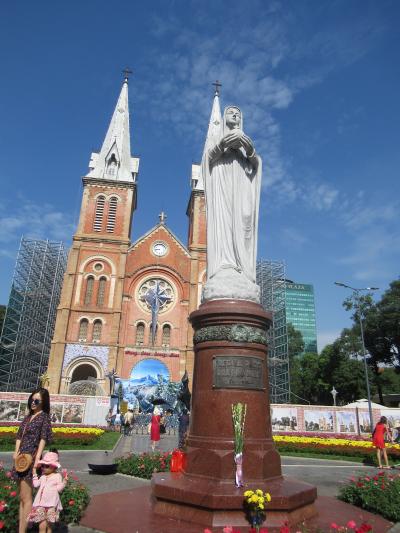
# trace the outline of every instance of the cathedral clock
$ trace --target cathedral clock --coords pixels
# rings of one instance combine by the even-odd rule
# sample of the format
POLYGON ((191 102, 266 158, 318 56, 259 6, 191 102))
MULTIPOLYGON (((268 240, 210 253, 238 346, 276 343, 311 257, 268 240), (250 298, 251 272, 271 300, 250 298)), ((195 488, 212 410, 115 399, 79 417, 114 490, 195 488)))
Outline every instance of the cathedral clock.
POLYGON ((152 246, 152 250, 153 254, 159 257, 166 255, 168 249, 167 244, 161 241, 156 241, 152 246))

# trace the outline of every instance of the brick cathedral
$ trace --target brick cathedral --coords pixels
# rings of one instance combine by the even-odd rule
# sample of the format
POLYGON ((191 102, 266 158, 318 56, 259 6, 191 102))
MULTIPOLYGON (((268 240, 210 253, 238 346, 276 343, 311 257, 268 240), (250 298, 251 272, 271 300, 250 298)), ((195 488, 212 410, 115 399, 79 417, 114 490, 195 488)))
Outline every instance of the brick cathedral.
MULTIPOLYGON (((137 204, 137 181, 139 170, 139 158, 131 156, 128 97, 128 80, 126 77, 100 152, 91 154, 88 173, 83 178, 83 194, 79 221, 70 252, 57 316, 48 369, 51 393, 68 393, 73 382, 89 379, 97 383, 98 394, 110 394, 108 375, 113 369, 120 378, 127 380, 136 364, 150 358, 162 362, 168 370, 171 382, 180 380, 185 371, 193 375, 193 334, 187 316, 199 306, 206 269, 206 236, 205 201, 199 165, 192 165, 191 191, 187 209, 188 221, 188 242, 184 245, 168 227, 164 213, 159 214, 159 223, 132 244, 130 238, 133 214, 137 204), (151 308, 146 297, 155 286, 166 295, 157 315, 157 326, 153 334, 151 308)), ((217 93, 213 105, 219 105, 217 93)))

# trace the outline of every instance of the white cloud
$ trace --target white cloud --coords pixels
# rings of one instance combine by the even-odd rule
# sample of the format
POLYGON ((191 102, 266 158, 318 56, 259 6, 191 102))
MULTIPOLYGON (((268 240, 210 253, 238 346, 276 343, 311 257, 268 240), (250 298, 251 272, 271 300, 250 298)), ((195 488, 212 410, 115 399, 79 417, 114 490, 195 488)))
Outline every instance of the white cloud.
POLYGON ((293 227, 284 227, 281 232, 281 235, 284 241, 287 246, 292 248, 301 249, 303 245, 307 243, 309 239, 301 232, 297 229, 293 227))
POLYGON ((12 259, 15 257, 19 242, 22 235, 28 238, 45 239, 68 242, 70 240, 76 225, 73 220, 71 213, 64 213, 57 210, 51 204, 42 204, 40 205, 28 200, 20 198, 18 205, 4 205, 0 217, 0 255, 5 258, 12 259))

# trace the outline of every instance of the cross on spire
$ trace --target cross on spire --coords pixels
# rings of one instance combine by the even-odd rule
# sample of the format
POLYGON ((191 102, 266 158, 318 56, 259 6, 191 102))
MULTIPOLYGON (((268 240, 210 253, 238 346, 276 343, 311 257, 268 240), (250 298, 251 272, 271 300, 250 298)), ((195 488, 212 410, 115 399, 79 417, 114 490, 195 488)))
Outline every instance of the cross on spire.
POLYGON ((132 74, 132 70, 131 70, 127 67, 122 71, 124 75, 124 81, 127 81, 129 79, 129 75, 132 74))
POLYGON ((212 85, 215 86, 215 94, 219 96, 220 94, 220 87, 222 87, 222 84, 218 81, 220 80, 216 80, 212 85))
POLYGON ((167 216, 164 212, 163 210, 159 215, 159 217, 160 223, 164 224, 167 217, 167 216))

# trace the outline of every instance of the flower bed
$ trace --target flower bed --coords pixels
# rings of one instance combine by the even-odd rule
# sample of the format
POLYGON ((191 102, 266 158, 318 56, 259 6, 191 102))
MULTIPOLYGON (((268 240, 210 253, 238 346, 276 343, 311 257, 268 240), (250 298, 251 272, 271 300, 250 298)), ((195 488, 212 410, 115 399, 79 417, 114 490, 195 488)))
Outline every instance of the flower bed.
POLYGON ((396 522, 400 521, 400 506, 399 502, 400 492, 400 475, 382 472, 374 476, 362 476, 356 479, 352 478, 349 483, 340 489, 338 497, 341 500, 364 509, 378 514, 391 521, 396 522))
POLYGON ((150 479, 155 472, 165 472, 170 470, 170 467, 172 452, 160 453, 155 453, 130 454, 126 457, 123 457, 116 460, 117 464, 118 472, 129 475, 146 479, 150 479))
MULTIPOLYGON (((345 438, 334 436, 306 436, 288 434, 284 435, 274 435, 273 438, 278 451, 283 452, 307 452, 334 455, 350 456, 367 458, 375 455, 375 449, 371 441, 361 438, 345 438)), ((386 446, 388 455, 396 459, 400 457, 400 444, 391 444, 386 446)))
MULTIPOLYGON (((5 532, 14 533, 18 528, 19 500, 17 492, 17 483, 10 478, 10 472, 5 471, 0 465, 0 530, 5 532)), ((63 510, 60 515, 60 521, 65 524, 74 523, 79 523, 84 511, 89 503, 90 499, 89 492, 86 486, 79 482, 79 481, 73 473, 69 473, 68 483, 61 495, 63 510)))
MULTIPOLYGON (((60 444, 80 445, 84 446, 89 445, 97 441, 101 435, 105 434, 105 430, 94 427, 52 427, 53 435, 53 444, 56 446, 60 444)), ((14 445, 17 431, 18 431, 18 426, 1 426, 0 427, 0 449, 14 445)))

